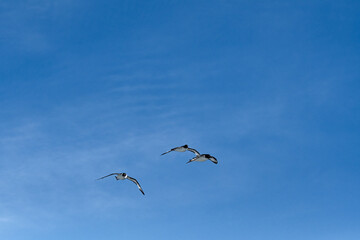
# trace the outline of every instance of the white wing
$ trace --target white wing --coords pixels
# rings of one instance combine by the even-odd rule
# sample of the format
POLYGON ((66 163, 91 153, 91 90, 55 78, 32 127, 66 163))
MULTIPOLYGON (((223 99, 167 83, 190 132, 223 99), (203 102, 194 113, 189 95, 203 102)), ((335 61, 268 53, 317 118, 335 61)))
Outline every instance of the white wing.
POLYGON ((186 145, 182 146, 181 146, 173 148, 170 150, 166 152, 161 154, 162 155, 169 153, 169 152, 177 150, 182 148, 186 146, 186 145))
POLYGON ((189 163, 194 161, 199 158, 200 155, 197 156, 191 159, 187 162, 185 163, 189 163))
POLYGON ((209 160, 216 164, 218 164, 218 162, 216 158, 212 156, 209 158, 208 157, 209 160))
POLYGON ((117 175, 120 173, 112 173, 110 174, 105 176, 97 179, 95 180, 99 180, 113 175, 117 175))
POLYGON ((127 176, 127 180, 128 179, 136 184, 141 192, 142 192, 143 195, 145 195, 145 194, 140 185, 136 179, 129 176, 127 176))
POLYGON ((192 148, 188 148, 187 150, 194 153, 196 156, 200 156, 200 153, 196 150, 192 148))

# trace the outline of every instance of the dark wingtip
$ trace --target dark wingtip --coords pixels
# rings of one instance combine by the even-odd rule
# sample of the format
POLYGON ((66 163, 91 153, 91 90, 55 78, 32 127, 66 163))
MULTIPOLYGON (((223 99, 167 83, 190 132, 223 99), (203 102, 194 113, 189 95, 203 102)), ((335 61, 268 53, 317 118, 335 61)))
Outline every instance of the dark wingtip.
POLYGON ((190 159, 187 163, 186 161, 186 164, 190 163, 191 161, 190 159))

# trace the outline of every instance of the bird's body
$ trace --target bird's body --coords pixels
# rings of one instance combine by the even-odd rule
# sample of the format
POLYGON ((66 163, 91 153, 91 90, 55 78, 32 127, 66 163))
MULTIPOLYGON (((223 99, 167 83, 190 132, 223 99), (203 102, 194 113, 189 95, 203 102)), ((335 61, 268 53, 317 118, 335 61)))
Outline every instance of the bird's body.
POLYGON ((182 146, 173 148, 170 150, 160 155, 163 155, 173 151, 180 152, 190 151, 196 154, 196 155, 200 155, 198 151, 194 149, 188 147, 188 145, 184 145, 182 146))
POLYGON ((124 180, 128 177, 126 176, 122 176, 124 175, 120 174, 115 176, 116 180, 124 180))
POLYGON ((200 154, 195 157, 191 159, 186 163, 189 163, 195 161, 203 162, 207 160, 209 160, 216 164, 218 163, 217 159, 214 157, 208 154, 200 154))
POLYGON ((144 196, 145 194, 140 185, 136 179, 129 176, 125 173, 112 173, 110 174, 105 176, 98 179, 96 180, 99 180, 110 176, 115 175, 116 180, 123 180, 127 179, 133 182, 137 185, 139 189, 142 193, 144 196))

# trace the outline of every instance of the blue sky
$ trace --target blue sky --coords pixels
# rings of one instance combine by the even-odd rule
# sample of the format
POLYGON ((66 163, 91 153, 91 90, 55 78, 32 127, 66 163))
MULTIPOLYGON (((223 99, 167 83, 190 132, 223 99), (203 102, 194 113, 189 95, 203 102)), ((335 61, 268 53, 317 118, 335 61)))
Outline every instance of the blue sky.
POLYGON ((0 1, 0 159, 0 239, 98 239, 126 237, 130 239, 311 239, 322 240, 343 239, 354 240, 360 238, 360 90, 360 1, 122 1, 58 0, 0 1), (172 153, 160 157, 161 152, 186 143, 204 153, 210 153, 219 160, 218 166, 210 162, 185 164, 192 153, 172 153), (112 172, 125 172, 138 179, 146 194, 142 196, 134 184, 109 178, 98 182, 94 179, 112 172))

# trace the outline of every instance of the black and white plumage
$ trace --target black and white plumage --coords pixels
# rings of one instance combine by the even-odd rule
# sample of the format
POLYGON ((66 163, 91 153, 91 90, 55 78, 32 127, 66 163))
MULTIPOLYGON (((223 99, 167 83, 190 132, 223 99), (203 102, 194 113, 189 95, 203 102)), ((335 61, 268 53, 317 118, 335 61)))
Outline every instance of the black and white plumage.
POLYGON ((183 152, 188 151, 192 152, 197 156, 201 154, 196 150, 192 148, 189 148, 188 145, 184 145, 182 146, 173 148, 170 150, 166 152, 161 154, 162 155, 166 154, 173 151, 179 152, 183 152))
POLYGON ((123 180, 127 179, 133 182, 137 185, 139 189, 142 193, 144 196, 145 194, 140 185, 136 179, 129 176, 125 173, 112 173, 110 174, 105 176, 97 179, 98 180, 114 175, 115 175, 116 180, 123 180))
POLYGON ((200 154, 195 157, 191 159, 186 163, 189 163, 195 161, 203 162, 204 161, 209 160, 216 164, 218 163, 217 159, 209 154, 200 154))
POLYGON ((187 150, 194 153, 196 156, 200 156, 200 153, 196 150, 192 148, 188 148, 187 150))

